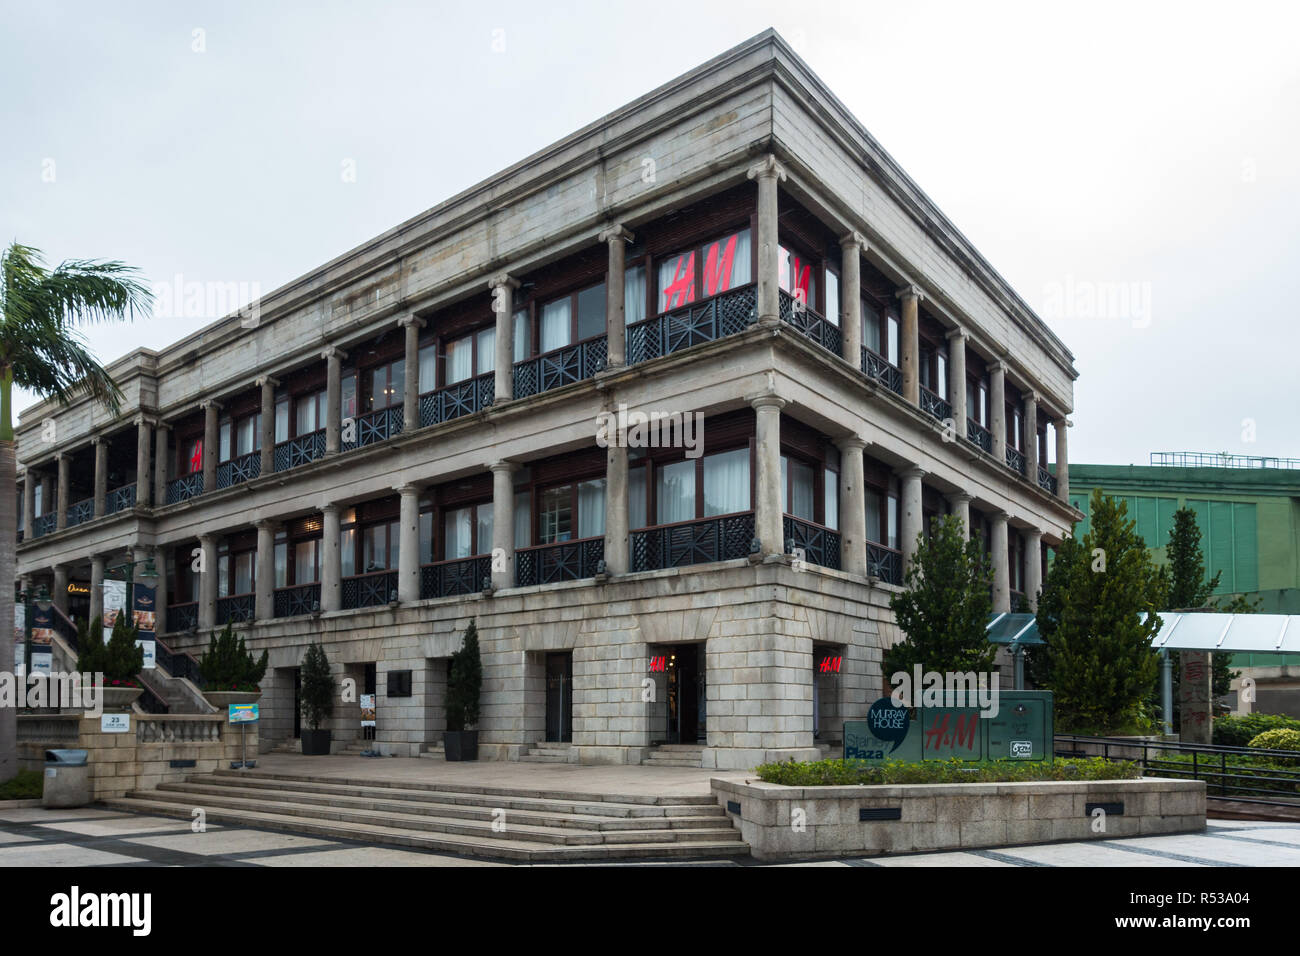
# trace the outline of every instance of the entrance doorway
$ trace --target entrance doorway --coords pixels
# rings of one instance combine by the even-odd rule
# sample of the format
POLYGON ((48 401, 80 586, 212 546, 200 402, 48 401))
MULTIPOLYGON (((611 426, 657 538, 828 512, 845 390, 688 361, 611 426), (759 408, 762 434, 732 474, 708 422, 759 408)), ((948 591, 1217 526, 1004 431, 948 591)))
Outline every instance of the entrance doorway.
POLYGON ((545 741, 550 742, 572 742, 572 697, 573 667, 572 652, 546 654, 546 704, 545 741))
POLYGON ((668 695, 667 722, 667 738, 670 743, 682 744, 703 743, 706 739, 706 678, 702 643, 668 646, 666 665, 668 695))
POLYGON ((302 718, 301 703, 301 673, 300 668, 292 668, 293 678, 293 738, 301 738, 301 722, 302 718))

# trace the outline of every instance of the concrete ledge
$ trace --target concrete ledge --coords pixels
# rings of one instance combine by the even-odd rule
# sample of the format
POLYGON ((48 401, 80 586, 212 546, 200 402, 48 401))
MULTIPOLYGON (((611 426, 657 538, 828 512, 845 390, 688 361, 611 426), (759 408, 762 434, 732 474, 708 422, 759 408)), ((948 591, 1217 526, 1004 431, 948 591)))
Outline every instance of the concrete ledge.
POLYGON ((1206 787, 1204 781, 1147 778, 1103 781, 1042 781, 991 783, 820 787, 790 787, 756 781, 741 782, 712 778, 710 787, 719 804, 729 811, 757 860, 952 850, 1199 831, 1206 827, 1206 787), (1088 812, 1091 804, 1123 804, 1122 814, 1110 811, 1101 819, 1088 812), (860 820, 860 810, 897 813, 897 819, 860 820))

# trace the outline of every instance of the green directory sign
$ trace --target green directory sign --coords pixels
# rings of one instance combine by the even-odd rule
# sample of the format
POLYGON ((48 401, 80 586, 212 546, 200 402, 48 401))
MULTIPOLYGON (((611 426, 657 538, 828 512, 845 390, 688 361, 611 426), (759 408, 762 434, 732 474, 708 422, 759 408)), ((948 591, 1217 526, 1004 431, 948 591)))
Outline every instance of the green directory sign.
POLYGON ((894 760, 913 762, 929 759, 996 760, 1049 760, 1053 754, 1052 694, 1048 691, 1003 691, 998 694, 995 713, 968 706, 920 706, 912 708, 895 706, 889 698, 881 698, 872 705, 865 720, 844 722, 844 758, 880 762, 894 760))

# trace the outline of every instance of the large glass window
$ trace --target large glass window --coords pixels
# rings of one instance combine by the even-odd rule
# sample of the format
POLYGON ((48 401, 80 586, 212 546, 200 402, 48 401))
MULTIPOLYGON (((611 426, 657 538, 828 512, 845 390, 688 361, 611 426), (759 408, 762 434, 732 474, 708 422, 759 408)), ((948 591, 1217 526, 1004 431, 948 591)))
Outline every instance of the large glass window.
POLYGON ((492 549, 493 519, 493 506, 488 503, 444 511, 444 560, 455 560, 490 553, 492 549))
POLYGON ((783 455, 781 461, 782 512, 804 520, 815 521, 814 467, 797 459, 790 459, 783 455))
POLYGON ((245 551, 234 554, 234 565, 233 594, 246 594, 253 593, 255 589, 256 565, 256 551, 245 551))
POLYGON ((436 344, 430 344, 420 348, 418 352, 418 390, 422 394, 434 391, 436 387, 436 372, 437 350, 436 344))
POLYGON ((780 287, 810 307, 815 303, 816 287, 812 261, 782 246, 779 249, 780 287))
POLYGON ((289 400, 287 396, 278 400, 275 407, 274 438, 276 443, 289 440, 289 400))
POLYGON ((202 438, 193 438, 181 446, 181 466, 183 473, 190 474, 203 471, 203 463, 204 451, 202 438))
POLYGON ((525 361, 531 354, 531 326, 527 309, 522 309, 515 312, 513 319, 514 324, 513 341, 513 362, 525 361))
POLYGON ((362 569, 364 573, 396 569, 398 565, 399 521, 392 521, 368 526, 362 530, 362 569))
POLYGON ((702 463, 703 479, 704 517, 750 511, 749 495, 750 489, 749 460, 749 448, 743 447, 732 451, 705 456, 702 463))
POLYGON ((578 514, 577 533, 580 538, 596 537, 604 534, 605 528, 605 478, 600 478, 578 483, 577 488, 578 514))
POLYGON ((751 279, 751 262, 750 233, 747 228, 739 232, 705 245, 703 251, 703 275, 704 297, 712 296, 748 283, 751 279))
POLYGON ((606 332, 606 288, 604 282, 577 293, 577 340, 581 341, 601 335, 606 332))
POLYGON ((492 327, 480 331, 475 335, 476 362, 475 375, 482 375, 495 370, 496 346, 495 341, 496 329, 492 327))
POLYGON ((298 396, 296 401, 295 418, 295 434, 299 436, 309 434, 325 427, 326 422, 327 392, 323 391, 298 396))
POLYGON ((239 420, 236 424, 235 431, 235 452, 238 457, 261 449, 261 412, 239 420))
POLYGON ((543 306, 541 310, 540 343, 539 348, 541 354, 565 347, 571 343, 571 299, 567 297, 543 306))
MULTIPOLYGON (((372 368, 369 373, 367 403, 369 410, 377 410, 402 404, 404 395, 405 381, 405 364, 403 359, 372 368)), ((343 410, 343 418, 354 417, 348 413, 349 403, 345 395, 343 410)))
POLYGON ((899 317, 891 311, 887 315, 886 323, 887 329, 887 352, 885 356, 890 363, 896 366, 901 366, 899 345, 900 339, 899 317))
POLYGON ((629 508, 629 527, 633 529, 642 528, 648 526, 646 481, 647 483, 647 466, 643 464, 629 468, 629 488, 628 492, 629 508))
POLYGON ((838 327, 840 323, 840 315, 841 311, 839 277, 834 271, 827 269, 826 276, 826 289, 825 318, 834 325, 838 327))
POLYGON ((515 524, 514 531, 514 547, 519 548, 531 547, 532 543, 532 518, 531 495, 526 491, 520 491, 515 494, 514 511, 515 524))
POLYGON ((884 355, 881 345, 881 324, 880 313, 864 299, 861 302, 862 340, 863 344, 878 355, 884 355))
POLYGON ((548 489, 540 494, 538 522, 539 544, 548 544, 570 540, 573 531, 572 486, 566 485, 558 488, 548 489))
POLYGON ((656 495, 656 509, 657 523, 664 524, 693 520, 696 516, 695 507, 695 461, 689 459, 657 468, 656 495))
POLYGON ((671 311, 695 301, 701 288, 703 297, 709 297, 752 282, 752 252, 750 231, 746 228, 704 244, 699 248, 669 256, 659 261, 657 268, 658 312, 671 311))
POLYGON ((838 473, 828 467, 824 472, 824 494, 825 526, 834 530, 838 530, 839 493, 838 480, 838 473))
POLYGON ((868 487, 865 491, 866 525, 866 536, 868 541, 880 544, 885 543, 885 539, 882 535, 882 528, 884 505, 884 496, 875 490, 868 487))
POLYGON ((471 378, 473 374, 473 336, 466 336, 449 342, 446 346, 446 376, 445 383, 449 385, 471 378))
POLYGON ((660 313, 674 310, 695 301, 695 252, 686 252, 666 258, 659 263, 658 270, 659 309, 660 313))
POLYGON ((294 585, 300 585, 314 583, 319 580, 319 539, 294 542, 294 585))
POLYGON ((646 318, 646 271, 644 266, 636 266, 625 270, 624 295, 625 319, 626 325, 642 321, 646 318))

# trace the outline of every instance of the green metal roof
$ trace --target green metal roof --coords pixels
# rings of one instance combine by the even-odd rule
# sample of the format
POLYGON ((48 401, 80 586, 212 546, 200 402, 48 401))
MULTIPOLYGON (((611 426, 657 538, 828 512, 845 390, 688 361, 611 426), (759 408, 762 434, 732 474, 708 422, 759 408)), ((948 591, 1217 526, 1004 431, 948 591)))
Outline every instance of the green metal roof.
POLYGON ((1041 645, 1045 644, 1038 632, 1036 615, 1028 613, 992 613, 986 630, 989 641, 996 644, 1015 645, 1041 645))

